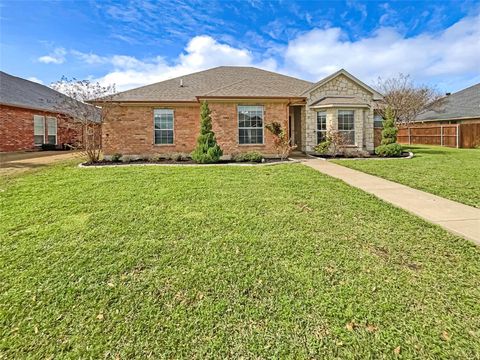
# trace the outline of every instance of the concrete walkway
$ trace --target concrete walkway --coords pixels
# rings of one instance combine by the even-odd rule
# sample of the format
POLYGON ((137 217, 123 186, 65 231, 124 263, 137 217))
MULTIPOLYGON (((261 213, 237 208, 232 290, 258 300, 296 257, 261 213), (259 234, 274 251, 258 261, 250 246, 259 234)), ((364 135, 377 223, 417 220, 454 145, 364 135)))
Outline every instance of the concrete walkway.
POLYGON ((442 227, 450 232, 470 240, 480 246, 480 209, 469 206, 418 190, 387 180, 355 170, 351 169, 320 159, 309 159, 302 160, 304 164, 327 175, 334 177, 343 181, 350 185, 372 194, 381 199, 403 209, 428 221, 442 227))

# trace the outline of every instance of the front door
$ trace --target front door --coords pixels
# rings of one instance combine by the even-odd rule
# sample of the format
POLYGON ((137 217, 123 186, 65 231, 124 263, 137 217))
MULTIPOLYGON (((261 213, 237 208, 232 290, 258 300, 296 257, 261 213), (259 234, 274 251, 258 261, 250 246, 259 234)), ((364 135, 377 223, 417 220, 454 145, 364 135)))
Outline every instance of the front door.
POLYGON ((301 115, 301 106, 293 106, 293 115, 294 141, 296 146, 297 144, 297 150, 301 150, 302 148, 302 136, 301 115))

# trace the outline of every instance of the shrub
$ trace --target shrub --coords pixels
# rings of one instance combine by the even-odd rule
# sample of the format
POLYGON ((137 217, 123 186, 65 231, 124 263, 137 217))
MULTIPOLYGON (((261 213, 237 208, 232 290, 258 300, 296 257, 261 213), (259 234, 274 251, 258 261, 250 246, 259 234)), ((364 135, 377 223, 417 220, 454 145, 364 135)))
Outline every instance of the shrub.
POLYGON ((201 108, 201 125, 200 134, 197 139, 197 145, 191 156, 194 161, 198 163, 214 163, 218 162, 223 153, 216 141, 215 135, 213 131, 212 132, 211 112, 206 101, 203 101, 201 108))
POLYGON ((285 160, 296 147, 296 145, 291 145, 290 140, 287 133, 280 123, 276 122, 271 123, 267 124, 266 123, 265 128, 271 132, 274 137, 274 146, 281 160, 285 160))
POLYGON ((383 123, 383 125, 381 145, 385 145, 392 144, 396 143, 398 130, 395 126, 395 122, 393 110, 389 107, 388 107, 385 112, 385 119, 383 123))
POLYGON ((316 146, 314 147, 314 151, 318 153, 319 154, 324 155, 328 154, 330 148, 331 142, 328 140, 324 140, 326 141, 321 142, 316 146))
POLYGON ((398 130, 395 126, 395 121, 394 114, 393 110, 389 107, 385 111, 385 119, 383 125, 381 145, 375 149, 375 153, 380 156, 396 157, 401 155, 402 151, 402 147, 397 142, 397 134, 398 130))
POLYGON ((129 163, 133 160, 132 156, 127 155, 123 155, 120 160, 121 160, 122 163, 129 163))
POLYGON ((376 146, 375 152, 377 155, 387 157, 397 157, 401 155, 402 153, 402 147, 400 144, 396 143, 390 143, 392 144, 381 145, 377 147, 376 146))
POLYGON ((261 163, 263 159, 263 155, 257 152, 253 151, 250 152, 242 153, 240 153, 233 156, 232 155, 233 160, 237 162, 254 162, 261 163))
POLYGON ((330 155, 334 157, 338 155, 343 155, 345 152, 344 148, 346 144, 346 140, 344 136, 338 131, 333 130, 329 130, 326 134, 326 140, 318 144, 314 149, 318 153, 324 155, 330 155))
POLYGON ((114 153, 116 154, 111 155, 111 161, 114 162, 119 162, 122 157, 122 154, 118 153, 114 153))
POLYGON ((169 159, 177 162, 184 161, 188 160, 188 155, 183 153, 170 153, 172 154, 168 154, 167 157, 169 159))
POLYGON ((148 159, 149 162, 154 162, 152 163, 160 162, 162 158, 162 156, 157 154, 153 155, 151 155, 148 159))

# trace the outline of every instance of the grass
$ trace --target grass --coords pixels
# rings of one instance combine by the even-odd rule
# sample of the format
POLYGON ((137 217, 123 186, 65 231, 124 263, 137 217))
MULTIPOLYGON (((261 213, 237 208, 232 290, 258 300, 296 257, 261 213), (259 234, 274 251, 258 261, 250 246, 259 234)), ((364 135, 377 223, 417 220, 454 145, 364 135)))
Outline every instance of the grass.
POLYGON ((335 162, 341 165, 358 170, 390 180, 440 196, 472 206, 480 208, 480 149, 461 149, 433 146, 414 146, 406 148, 414 153, 414 158, 409 160, 400 159, 382 160, 336 160, 335 162))
POLYGON ((63 164, 12 179, 2 185, 0 233, 0 358, 229 358, 451 358, 478 358, 480 353, 480 250, 470 243, 342 183, 298 164, 261 167, 142 167, 83 169, 63 164))

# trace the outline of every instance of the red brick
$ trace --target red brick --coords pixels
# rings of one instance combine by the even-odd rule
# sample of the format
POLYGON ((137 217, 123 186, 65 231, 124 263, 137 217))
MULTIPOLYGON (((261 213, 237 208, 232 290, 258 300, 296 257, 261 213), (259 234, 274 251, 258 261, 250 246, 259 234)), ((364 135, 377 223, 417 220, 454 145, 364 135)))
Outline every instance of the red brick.
MULTIPOLYGON (((189 104, 174 104, 167 106, 159 104, 146 106, 132 105, 120 105, 111 109, 103 126, 103 150, 105 155, 111 155, 118 153, 125 155, 144 155, 163 154, 175 152, 190 153, 195 147, 200 127, 200 104, 196 103, 189 104), (154 125, 153 110, 160 108, 174 109, 174 145, 154 145, 154 125)), ((237 108, 240 102, 218 102, 210 101, 209 106, 212 112, 212 125, 219 144, 223 150, 225 155, 241 152, 258 151, 268 156, 276 154, 273 144, 273 137, 268 131, 264 130, 265 143, 261 145, 238 145, 238 131, 237 108)), ((264 118, 264 124, 276 121, 281 123, 286 127, 288 123, 288 102, 267 102, 257 103, 252 105, 263 105, 265 113, 264 118)))
MULTIPOLYGON (((72 143, 80 143, 82 134, 80 125, 64 118, 64 117, 54 113, 3 105, 0 105, 0 151, 4 152, 26 150, 32 150, 36 148, 34 144, 34 115, 49 116, 53 116, 57 118, 57 144, 72 143)), ((45 130, 47 133, 47 128, 45 125, 45 130)))

